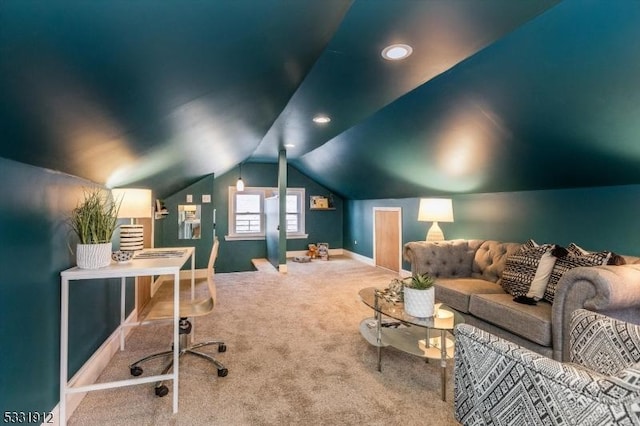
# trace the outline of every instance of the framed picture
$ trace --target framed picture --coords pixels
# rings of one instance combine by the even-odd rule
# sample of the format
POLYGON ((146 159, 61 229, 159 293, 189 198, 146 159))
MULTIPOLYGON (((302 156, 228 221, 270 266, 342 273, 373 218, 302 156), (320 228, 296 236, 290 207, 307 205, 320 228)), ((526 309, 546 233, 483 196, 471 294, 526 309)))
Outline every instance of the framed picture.
POLYGON ((323 196, 310 196, 310 209, 325 209, 329 208, 329 201, 327 197, 323 196))

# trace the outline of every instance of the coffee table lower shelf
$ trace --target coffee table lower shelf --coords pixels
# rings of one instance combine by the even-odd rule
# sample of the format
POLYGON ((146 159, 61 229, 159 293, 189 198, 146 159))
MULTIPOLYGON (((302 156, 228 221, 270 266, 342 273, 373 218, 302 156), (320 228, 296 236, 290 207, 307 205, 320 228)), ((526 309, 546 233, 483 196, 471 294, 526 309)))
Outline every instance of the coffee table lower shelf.
POLYGON ((380 340, 378 334, 377 318, 371 317, 362 320, 359 326, 360 332, 366 341, 372 345, 378 347, 378 371, 381 371, 381 348, 390 346, 402 351, 422 358, 440 360, 442 383, 442 400, 446 399, 446 375, 447 359, 453 359, 455 346, 453 337, 449 331, 429 329, 422 327, 405 325, 396 321, 383 319, 380 328, 380 340), (443 340, 445 347, 445 351, 441 350, 443 340))

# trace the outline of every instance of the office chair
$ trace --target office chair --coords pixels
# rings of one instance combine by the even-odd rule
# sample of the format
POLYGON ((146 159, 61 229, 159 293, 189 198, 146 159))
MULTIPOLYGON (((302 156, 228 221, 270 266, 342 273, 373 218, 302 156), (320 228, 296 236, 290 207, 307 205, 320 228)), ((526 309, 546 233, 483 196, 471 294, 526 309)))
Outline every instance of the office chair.
MULTIPOLYGON (((218 377, 225 377, 229 371, 218 361, 213 356, 195 350, 207 346, 218 345, 218 352, 226 352, 226 346, 223 341, 215 340, 197 343, 191 343, 191 336, 192 325, 189 318, 210 314, 213 310, 216 299, 216 291, 214 279, 214 265, 217 255, 220 241, 215 236, 208 264, 206 280, 209 292, 209 297, 197 300, 181 301, 180 305, 179 356, 181 357, 186 354, 191 354, 208 360, 216 366, 218 377)), ((173 319, 173 301, 158 302, 152 306, 142 322, 173 319)), ((134 376, 140 376, 144 370, 138 365, 150 360, 162 357, 170 357, 169 363, 164 367, 162 374, 167 374, 173 365, 173 349, 147 356, 129 365, 130 373, 134 376)), ((169 390, 162 380, 155 384, 155 394, 160 397, 167 395, 169 390)), ((196 280, 197 283, 203 280, 196 280)))

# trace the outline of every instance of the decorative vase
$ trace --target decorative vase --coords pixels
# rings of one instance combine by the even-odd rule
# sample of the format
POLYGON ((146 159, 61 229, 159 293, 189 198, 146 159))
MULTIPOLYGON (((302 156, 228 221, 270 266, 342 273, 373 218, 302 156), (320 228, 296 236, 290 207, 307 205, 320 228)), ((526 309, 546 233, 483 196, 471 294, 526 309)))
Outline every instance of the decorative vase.
POLYGON ((419 318, 423 318, 432 317, 434 314, 434 286, 426 290, 421 290, 405 287, 403 291, 404 293, 404 311, 409 315, 419 318))
POLYGON ((91 244, 77 244, 76 257, 77 266, 82 269, 96 269, 108 266, 111 262, 112 242, 107 243, 91 244))

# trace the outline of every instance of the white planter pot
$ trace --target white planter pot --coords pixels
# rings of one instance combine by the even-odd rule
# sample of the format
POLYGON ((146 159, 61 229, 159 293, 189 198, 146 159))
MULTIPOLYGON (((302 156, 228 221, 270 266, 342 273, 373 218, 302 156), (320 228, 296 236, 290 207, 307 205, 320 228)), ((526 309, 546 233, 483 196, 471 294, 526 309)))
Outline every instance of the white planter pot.
POLYGON ((107 243, 95 244, 77 244, 76 257, 77 266, 82 269, 96 269, 107 266, 111 263, 112 242, 107 243))
POLYGON ((403 291, 404 293, 404 311, 408 314, 415 317, 420 318, 432 317, 434 314, 434 286, 427 290, 418 290, 405 287, 403 291))

